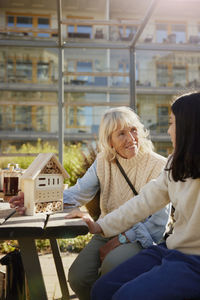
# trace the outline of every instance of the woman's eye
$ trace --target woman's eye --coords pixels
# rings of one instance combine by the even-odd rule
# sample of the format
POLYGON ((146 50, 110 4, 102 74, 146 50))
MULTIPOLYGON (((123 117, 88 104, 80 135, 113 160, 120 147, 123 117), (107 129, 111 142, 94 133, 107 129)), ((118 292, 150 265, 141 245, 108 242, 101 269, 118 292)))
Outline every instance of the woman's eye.
POLYGON ((124 132, 120 132, 119 135, 119 136, 123 136, 124 134, 124 132))
POLYGON ((131 131, 135 133, 137 133, 137 129, 136 128, 132 128, 131 131))

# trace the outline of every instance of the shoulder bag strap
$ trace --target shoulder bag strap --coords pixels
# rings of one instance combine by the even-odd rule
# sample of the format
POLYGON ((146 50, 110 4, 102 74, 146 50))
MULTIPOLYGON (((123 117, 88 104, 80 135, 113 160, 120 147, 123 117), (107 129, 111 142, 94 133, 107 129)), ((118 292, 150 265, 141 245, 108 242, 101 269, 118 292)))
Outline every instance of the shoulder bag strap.
POLYGON ((138 195, 138 194, 131 182, 125 172, 123 168, 117 159, 116 158, 116 163, 120 171, 124 177, 130 187, 133 192, 134 195, 138 195))

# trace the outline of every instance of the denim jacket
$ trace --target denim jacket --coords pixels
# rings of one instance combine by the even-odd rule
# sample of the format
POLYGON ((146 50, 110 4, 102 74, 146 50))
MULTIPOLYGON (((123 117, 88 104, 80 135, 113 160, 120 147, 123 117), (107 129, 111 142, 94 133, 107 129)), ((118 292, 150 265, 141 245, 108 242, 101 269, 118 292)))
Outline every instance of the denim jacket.
MULTIPOLYGON (((166 229, 171 209, 170 205, 167 205, 166 207, 152 215, 144 221, 138 223, 128 230, 125 233, 130 242, 139 241, 144 249, 154 244, 159 242, 161 240, 166 229)), ((81 206, 92 200, 95 195, 98 191, 100 186, 99 180, 97 176, 97 162, 96 160, 87 171, 83 177, 77 180, 76 184, 68 189, 64 190, 63 195, 64 203, 72 204, 75 206, 81 206)))

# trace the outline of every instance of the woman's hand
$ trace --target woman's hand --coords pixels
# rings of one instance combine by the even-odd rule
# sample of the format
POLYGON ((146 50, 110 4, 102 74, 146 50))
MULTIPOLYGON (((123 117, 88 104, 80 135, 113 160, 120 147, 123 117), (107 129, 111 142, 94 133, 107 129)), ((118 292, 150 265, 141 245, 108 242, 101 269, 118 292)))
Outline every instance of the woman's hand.
POLYGON ((101 262, 103 261, 107 254, 115 248, 119 246, 120 244, 118 237, 117 235, 116 237, 114 237, 111 239, 99 249, 101 262))
POLYGON ((17 196, 12 197, 9 201, 11 209, 12 208, 16 208, 16 212, 17 211, 19 215, 23 215, 25 214, 25 210, 26 210, 24 206, 24 194, 23 192, 19 192, 17 196))
POLYGON ((87 212, 84 212, 79 209, 80 208, 75 208, 77 209, 74 209, 65 216, 65 219, 81 218, 84 216, 88 216, 87 217, 89 216, 87 212))
POLYGON ((92 218, 90 216, 86 217, 84 217, 86 216, 82 217, 83 221, 85 221, 88 226, 90 233, 97 234, 99 234, 103 232, 101 227, 98 223, 94 222, 92 218))

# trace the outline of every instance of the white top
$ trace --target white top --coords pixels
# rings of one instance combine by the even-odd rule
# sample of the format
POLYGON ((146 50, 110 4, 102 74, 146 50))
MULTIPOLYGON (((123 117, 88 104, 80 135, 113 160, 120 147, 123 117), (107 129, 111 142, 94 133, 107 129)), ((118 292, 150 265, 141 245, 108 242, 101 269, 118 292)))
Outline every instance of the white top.
POLYGON ((175 209, 175 213, 174 217, 176 221, 174 225, 173 233, 167 238, 166 244, 169 249, 176 249, 183 252, 183 253, 200 255, 200 179, 188 179, 184 182, 176 182, 168 176, 170 174, 166 171, 163 171, 158 178, 151 181, 142 188, 139 195, 131 199, 117 209, 97 221, 101 227, 105 236, 110 237, 128 229, 131 226, 142 220, 148 216, 153 214, 168 204, 170 200, 175 209))

